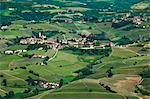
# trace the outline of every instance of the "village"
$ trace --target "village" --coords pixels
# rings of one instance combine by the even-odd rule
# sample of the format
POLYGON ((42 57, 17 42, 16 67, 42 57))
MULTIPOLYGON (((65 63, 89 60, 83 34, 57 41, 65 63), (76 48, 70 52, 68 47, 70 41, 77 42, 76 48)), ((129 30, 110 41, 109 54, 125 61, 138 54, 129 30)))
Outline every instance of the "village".
POLYGON ((104 49, 106 45, 101 45, 95 46, 94 43, 98 41, 96 40, 95 40, 91 42, 87 42, 87 37, 83 38, 70 38, 68 39, 64 36, 66 35, 63 35, 63 39, 59 39, 59 38, 58 36, 56 40, 50 40, 45 36, 41 34, 43 33, 39 32, 39 36, 37 37, 30 37, 24 38, 20 40, 20 44, 26 45, 31 44, 37 44, 35 43, 41 44, 45 44, 49 46, 50 48, 55 49, 64 49, 62 48, 71 46, 81 49, 99 49, 103 48, 104 49))
POLYGON ((112 19, 112 23, 118 24, 117 23, 121 23, 122 22, 123 23, 124 22, 124 24, 128 24, 131 23, 136 26, 135 27, 137 27, 137 28, 143 28, 144 30, 145 28, 149 28, 150 27, 150 24, 143 24, 144 22, 149 22, 149 18, 141 17, 141 16, 134 16, 134 15, 132 15, 131 13, 128 13, 120 18, 114 18, 112 19), (126 22, 126 23, 125 22, 126 22))
POLYGON ((150 32, 149 34, 150 28, 150 5, 149 0, 0 0, 1 5, 0 18, 0 86, 0 99, 26 99, 30 98, 39 99, 114 99, 146 99, 150 94, 149 85, 150 77, 149 73, 150 69, 150 32))

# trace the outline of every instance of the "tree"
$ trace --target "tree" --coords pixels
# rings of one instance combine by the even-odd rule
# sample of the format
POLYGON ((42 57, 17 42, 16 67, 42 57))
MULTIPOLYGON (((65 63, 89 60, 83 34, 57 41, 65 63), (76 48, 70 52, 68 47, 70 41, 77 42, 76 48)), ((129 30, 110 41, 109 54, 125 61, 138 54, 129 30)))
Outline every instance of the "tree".
POLYGON ((6 99, 9 99, 9 97, 8 93, 5 93, 5 96, 2 98, 6 99))
POLYGON ((79 72, 78 76, 82 77, 83 75, 83 73, 81 72, 79 72))
POLYGON ((92 69, 93 68, 92 63, 90 64, 89 64, 85 67, 92 69))
POLYGON ((36 96, 37 95, 39 94, 39 91, 37 87, 33 92, 36 96))
POLYGON ((112 71, 111 70, 111 69, 107 70, 106 73, 107 77, 112 77, 113 75, 112 71))
POLYGON ((118 45, 122 45, 131 44, 132 42, 130 39, 125 36, 124 36, 118 40, 117 41, 118 45))
POLYGON ((0 74, 0 77, 4 77, 3 73, 1 76, 0 74))
POLYGON ((7 79, 3 79, 2 84, 3 86, 7 86, 7 79))
POLYGON ((150 78, 150 67, 145 67, 144 70, 140 73, 140 77, 141 76, 144 78, 150 78))
POLYGON ((91 69, 88 67, 86 67, 81 70, 81 71, 83 74, 84 75, 88 75, 93 73, 91 69))
POLYGON ((27 88, 29 89, 24 90, 24 93, 29 93, 31 90, 31 88, 27 88))
POLYGON ((110 91, 112 89, 108 86, 105 86, 106 90, 110 91))
POLYGON ((107 34, 104 32, 97 34, 92 34, 92 35, 88 37, 89 41, 98 40, 104 40, 108 39, 107 34))
POLYGON ((127 97, 126 95, 126 99, 129 99, 128 95, 127 97))
POLYGON ((59 87, 62 87, 64 83, 63 79, 60 79, 60 83, 59 87))
POLYGON ((95 46, 99 46, 101 43, 102 42, 98 41, 94 43, 95 46))
POLYGON ((94 91, 90 88, 90 89, 87 90, 90 92, 94 91))
POLYGON ((35 85, 34 80, 29 76, 28 75, 28 79, 24 80, 28 82, 28 86, 29 85, 32 84, 30 85, 35 85))
POLYGON ((11 97, 9 98, 14 97, 14 92, 13 91, 9 91, 8 94, 8 96, 11 97))
POLYGON ((23 28, 27 28, 27 26, 25 25, 23 25, 23 28))
POLYGON ((91 30, 92 28, 90 25, 89 29, 91 30))

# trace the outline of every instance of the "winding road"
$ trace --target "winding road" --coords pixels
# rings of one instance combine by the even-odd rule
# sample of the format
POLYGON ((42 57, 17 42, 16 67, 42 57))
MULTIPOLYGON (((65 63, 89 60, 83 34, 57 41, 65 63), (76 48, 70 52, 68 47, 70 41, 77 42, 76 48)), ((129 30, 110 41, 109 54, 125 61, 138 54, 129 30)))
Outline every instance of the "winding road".
POLYGON ((54 55, 46 62, 48 62, 52 60, 56 57, 58 53, 58 49, 56 49, 56 51, 54 55))

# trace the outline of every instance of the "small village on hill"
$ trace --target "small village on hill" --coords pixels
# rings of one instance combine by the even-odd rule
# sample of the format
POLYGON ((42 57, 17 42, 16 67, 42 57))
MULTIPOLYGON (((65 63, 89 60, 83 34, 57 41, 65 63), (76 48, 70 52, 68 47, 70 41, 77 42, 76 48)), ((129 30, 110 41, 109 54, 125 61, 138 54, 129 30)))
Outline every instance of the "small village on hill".
POLYGON ((150 0, 0 0, 0 99, 149 99, 150 97, 150 0))

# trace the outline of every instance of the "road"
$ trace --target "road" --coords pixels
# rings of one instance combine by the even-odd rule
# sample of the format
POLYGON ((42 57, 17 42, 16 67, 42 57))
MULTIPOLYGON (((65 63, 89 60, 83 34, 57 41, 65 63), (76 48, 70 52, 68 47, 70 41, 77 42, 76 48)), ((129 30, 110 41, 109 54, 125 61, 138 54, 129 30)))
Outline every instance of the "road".
POLYGON ((54 55, 46 62, 48 62, 52 60, 56 57, 58 53, 58 49, 56 49, 56 51, 54 55))

